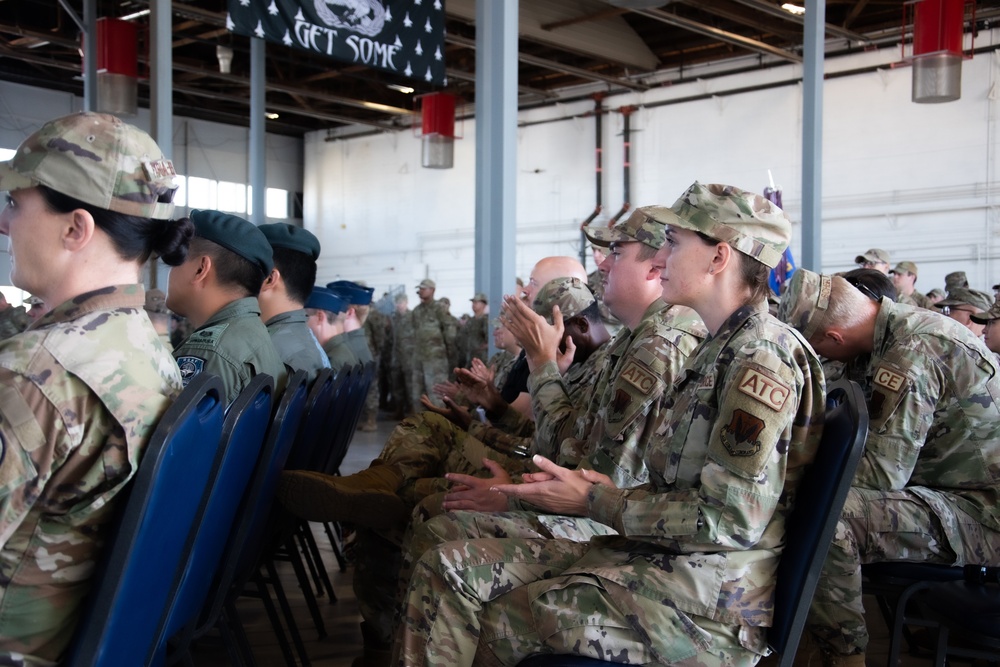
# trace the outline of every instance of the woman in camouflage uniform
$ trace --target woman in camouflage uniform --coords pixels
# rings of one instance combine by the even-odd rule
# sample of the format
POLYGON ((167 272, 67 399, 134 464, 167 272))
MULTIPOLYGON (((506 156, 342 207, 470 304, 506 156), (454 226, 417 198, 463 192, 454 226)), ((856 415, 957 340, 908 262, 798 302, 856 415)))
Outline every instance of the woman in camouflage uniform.
POLYGON ((534 653, 576 654, 626 664, 732 665, 753 663, 767 651, 765 633, 772 620, 775 569, 784 544, 785 520, 794 505, 796 486, 820 439, 825 389, 819 360, 799 334, 766 313, 767 271, 777 263, 790 238, 790 226, 782 212, 762 197, 729 186, 695 184, 672 206, 647 209, 667 224, 667 243, 659 256, 664 301, 693 307, 711 331, 673 385, 673 404, 645 456, 651 482, 633 489, 617 489, 607 476, 587 470, 570 471, 535 457, 542 471, 521 484, 496 487, 554 513, 594 518, 617 530, 618 536, 594 537, 589 544, 555 539, 488 539, 475 532, 475 515, 456 513, 452 519, 470 526, 468 541, 446 542, 423 553, 411 579, 395 650, 400 665, 503 664, 512 665, 534 653))
POLYGON ((11 191, 0 219, 0 233, 9 236, 13 284, 40 297, 48 310, 25 331, 0 343, 0 663, 7 665, 55 665, 73 636, 73 629, 120 492, 136 471, 152 428, 181 388, 180 371, 144 312, 144 292, 140 277, 143 264, 155 252, 168 266, 183 262, 193 230, 190 220, 173 221, 174 168, 147 134, 109 115, 82 113, 52 121, 25 140, 11 160, 0 164, 0 190, 11 191))

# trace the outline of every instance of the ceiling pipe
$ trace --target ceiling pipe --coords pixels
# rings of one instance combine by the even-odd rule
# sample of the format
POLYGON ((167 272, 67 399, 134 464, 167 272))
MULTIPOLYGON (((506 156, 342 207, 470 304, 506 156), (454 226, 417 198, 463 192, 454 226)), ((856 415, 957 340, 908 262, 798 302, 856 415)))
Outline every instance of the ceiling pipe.
POLYGON ((622 106, 617 111, 623 115, 623 196, 624 202, 622 207, 614 217, 608 222, 608 226, 612 227, 631 207, 630 201, 631 197, 630 190, 630 117, 638 108, 634 106, 622 106))
POLYGON ((590 224, 599 215, 603 208, 602 201, 602 117, 604 112, 603 105, 604 93, 595 93, 593 97, 595 104, 593 114, 595 118, 595 207, 591 214, 580 224, 581 240, 579 258, 582 265, 586 266, 587 246, 587 240, 582 228, 590 224))

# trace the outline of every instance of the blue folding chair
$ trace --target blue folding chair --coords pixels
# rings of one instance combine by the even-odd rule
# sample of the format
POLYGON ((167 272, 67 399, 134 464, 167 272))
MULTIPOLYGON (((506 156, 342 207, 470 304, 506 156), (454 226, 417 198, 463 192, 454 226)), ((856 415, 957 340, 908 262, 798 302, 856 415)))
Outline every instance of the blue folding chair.
POLYGON ((244 389, 229 409, 223 429, 222 446, 217 460, 218 466, 212 491, 198 525, 198 529, 183 572, 176 586, 177 592, 152 660, 146 664, 163 665, 167 652, 167 640, 197 622, 197 617, 212 589, 227 552, 235 551, 234 542, 241 543, 245 536, 238 533, 242 526, 239 517, 247 518, 246 507, 254 502, 252 482, 273 465, 272 459, 281 428, 285 426, 284 441, 280 442, 282 462, 299 421, 306 393, 305 372, 301 371, 290 376, 270 429, 273 380, 267 375, 256 376, 244 389))
POLYGON ((148 654, 159 633, 164 609, 170 604, 176 573, 195 518, 204 497, 223 424, 224 396, 221 381, 213 375, 199 374, 193 378, 177 399, 165 412, 149 441, 141 463, 132 483, 129 497, 124 503, 86 605, 65 665, 69 667, 115 667, 136 663, 148 654))
MULTIPOLYGON (((804 475, 798 487, 795 506, 786 523, 786 544, 778 567, 772 627, 768 631, 768 645, 780 658, 779 667, 788 667, 792 665, 819 576, 852 481, 863 451, 868 429, 868 414, 863 392, 857 384, 848 380, 841 380, 828 387, 826 419, 822 439, 815 459, 804 475)), ((581 656, 539 654, 521 661, 518 667, 593 667, 607 662, 581 656)))

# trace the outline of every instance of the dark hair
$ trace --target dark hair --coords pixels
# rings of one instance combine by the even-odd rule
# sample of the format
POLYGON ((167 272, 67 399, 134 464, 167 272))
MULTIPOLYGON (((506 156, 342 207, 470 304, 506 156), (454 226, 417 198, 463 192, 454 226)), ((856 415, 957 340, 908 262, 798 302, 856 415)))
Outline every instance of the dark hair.
MULTIPOLYGON (((769 283, 770 267, 742 252, 730 244, 739 263, 740 277, 751 293, 750 302, 754 303, 765 300, 772 294, 769 283)), ((724 242, 713 238, 701 232, 694 232, 708 245, 713 246, 724 242)))
POLYGON ((235 287, 244 291, 247 296, 258 296, 263 282, 266 277, 261 267, 257 263, 252 262, 214 242, 195 235, 191 242, 190 254, 205 255, 211 256, 215 269, 216 278, 221 286, 228 287, 235 287))
POLYGON ((38 189, 49 209, 56 213, 65 214, 77 209, 85 210, 91 215, 98 227, 108 234, 120 256, 127 260, 137 260, 143 264, 155 253, 167 266, 178 266, 184 262, 194 231, 193 223, 186 217, 175 220, 162 220, 124 214, 96 207, 58 192, 44 185, 39 185, 38 189))
POLYGON ((317 269, 316 262, 306 253, 282 247, 273 247, 273 262, 275 267, 281 274, 286 287, 289 298, 298 303, 304 304, 315 284, 317 269))
POLYGON ((589 306, 577 314, 575 317, 579 317, 587 319, 590 323, 595 323, 602 320, 598 301, 595 299, 589 306))
POLYGON ((867 296, 875 301, 879 301, 884 296, 895 302, 898 293, 891 279, 880 271, 868 268, 858 268, 840 274, 846 281, 867 296))

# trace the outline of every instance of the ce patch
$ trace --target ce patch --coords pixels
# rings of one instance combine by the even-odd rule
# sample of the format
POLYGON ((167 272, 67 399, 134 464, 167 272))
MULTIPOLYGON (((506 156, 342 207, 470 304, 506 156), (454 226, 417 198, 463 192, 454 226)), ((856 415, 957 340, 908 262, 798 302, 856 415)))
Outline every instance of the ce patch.
POLYGON ((180 369, 183 385, 187 386, 191 378, 202 372, 204 368, 205 360, 201 358, 192 356, 183 356, 176 359, 178 365, 180 369))

